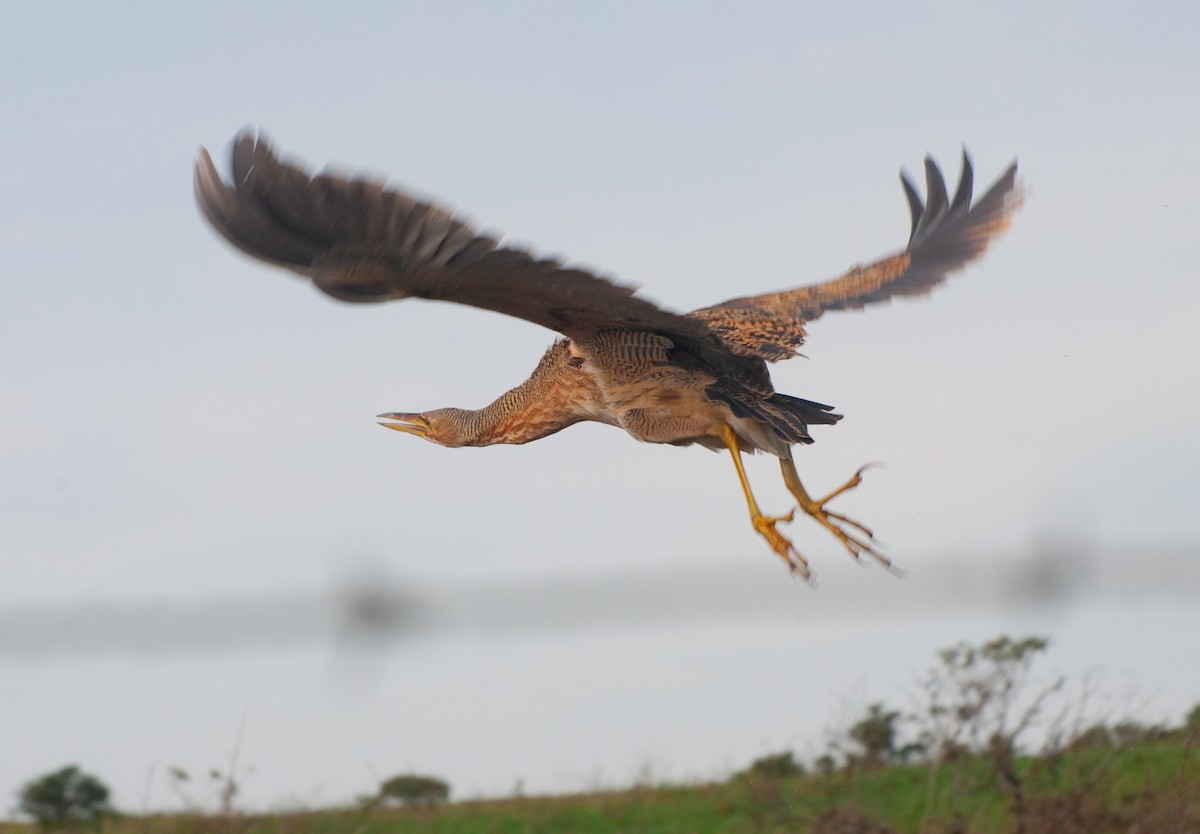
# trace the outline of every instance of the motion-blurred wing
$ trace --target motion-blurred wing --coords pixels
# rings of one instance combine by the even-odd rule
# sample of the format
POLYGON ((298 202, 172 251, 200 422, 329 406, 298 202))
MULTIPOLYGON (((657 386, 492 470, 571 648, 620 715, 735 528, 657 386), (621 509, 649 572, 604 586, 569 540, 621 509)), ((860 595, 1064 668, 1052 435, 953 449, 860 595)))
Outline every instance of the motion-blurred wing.
POLYGON ((577 339, 610 327, 658 330, 717 345, 717 340, 702 321, 665 311, 606 279, 517 249, 499 246, 496 239, 482 235, 441 208, 373 180, 312 173, 278 158, 264 137, 245 131, 234 140, 232 151, 232 185, 222 181, 207 151, 201 148, 193 176, 196 199, 206 218, 228 241, 250 255, 307 276, 325 293, 348 302, 374 302, 413 297, 461 303, 525 319, 577 339))
POLYGON ((973 169, 965 150, 961 176, 952 201, 948 196, 942 174, 931 158, 926 157, 927 203, 923 203, 910 179, 902 172, 901 177, 912 215, 912 229, 906 250, 864 266, 856 266, 838 278, 818 284, 780 292, 733 299, 689 314, 702 320, 727 341, 748 349, 770 362, 792 357, 805 338, 804 324, 831 310, 855 309, 901 296, 915 297, 927 294, 950 274, 978 258, 1009 225, 1021 201, 1021 190, 1016 178, 1017 167, 1015 161, 979 200, 972 204, 973 169))

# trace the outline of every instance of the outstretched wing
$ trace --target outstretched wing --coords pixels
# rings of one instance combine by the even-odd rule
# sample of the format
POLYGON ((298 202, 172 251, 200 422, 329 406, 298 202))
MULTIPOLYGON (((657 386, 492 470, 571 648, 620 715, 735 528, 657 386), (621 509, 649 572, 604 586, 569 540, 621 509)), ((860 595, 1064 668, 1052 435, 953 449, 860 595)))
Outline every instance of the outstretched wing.
POLYGON ((315 175, 277 157, 264 137, 245 130, 232 146, 232 185, 222 181, 207 151, 201 148, 194 173, 195 196, 206 218, 222 236, 249 255, 307 276, 326 294, 349 302, 374 302, 413 297, 461 303, 525 319, 580 340, 608 327, 655 330, 714 345, 719 342, 703 321, 665 311, 622 286, 578 268, 568 268, 553 260, 536 258, 526 251, 499 245, 496 239, 482 235, 443 209, 376 181, 324 173, 315 175))
POLYGON ((1017 167, 1015 161, 979 200, 972 204, 973 169, 964 149, 962 172, 953 199, 949 198, 941 172, 929 156, 925 161, 928 203, 923 203, 913 184, 902 171, 901 178, 912 214, 912 229, 906 250, 864 266, 856 266, 840 277, 818 284, 774 293, 738 298, 688 314, 705 322, 726 341, 748 349, 770 362, 790 358, 805 339, 804 323, 832 310, 855 309, 901 296, 915 297, 927 294, 948 276, 982 255, 988 245, 1008 227, 1021 201, 1021 190, 1016 178, 1017 167))

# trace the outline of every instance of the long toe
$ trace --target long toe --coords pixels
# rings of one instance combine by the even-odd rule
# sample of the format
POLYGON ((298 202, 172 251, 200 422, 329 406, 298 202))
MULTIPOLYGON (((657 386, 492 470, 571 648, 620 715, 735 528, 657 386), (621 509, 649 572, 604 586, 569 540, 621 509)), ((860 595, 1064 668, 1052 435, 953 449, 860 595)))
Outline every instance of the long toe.
POLYGON ((867 469, 880 464, 867 464, 860 468, 844 483, 819 499, 811 499, 800 484, 797 476, 794 490, 801 510, 813 518, 831 533, 856 560, 865 554, 887 568, 892 569, 892 560, 878 549, 873 530, 862 523, 843 514, 827 509, 826 504, 838 496, 859 486, 867 469))
POLYGON ((865 554, 886 567, 891 568, 892 564, 891 559, 877 549, 874 539, 874 534, 870 529, 861 523, 844 515, 826 510, 821 502, 815 502, 807 506, 802 505, 802 509, 824 527, 841 542, 844 548, 856 559, 865 554), (851 527, 861 535, 846 529, 851 527))
POLYGON ((791 522, 794 517, 794 510, 783 516, 759 516, 753 520, 754 527, 764 538, 775 553, 783 559, 791 571, 798 574, 808 582, 812 576, 807 559, 796 550, 792 541, 779 532, 776 525, 781 522, 791 522))

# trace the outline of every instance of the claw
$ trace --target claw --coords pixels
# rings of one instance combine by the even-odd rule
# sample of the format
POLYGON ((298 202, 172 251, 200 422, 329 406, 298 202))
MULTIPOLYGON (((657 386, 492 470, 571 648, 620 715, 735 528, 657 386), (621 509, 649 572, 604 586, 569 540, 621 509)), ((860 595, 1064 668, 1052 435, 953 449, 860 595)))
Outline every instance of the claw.
POLYGON ((893 570, 892 560, 876 548, 874 532, 867 526, 843 514, 825 509, 825 504, 843 493, 855 488, 862 482, 863 473, 870 468, 883 466, 878 463, 869 463, 859 468, 845 483, 818 499, 813 499, 807 494, 791 461, 781 461, 785 481, 798 502, 800 509, 813 518, 830 532, 857 561, 865 554, 889 570, 893 570))
POLYGON ((759 515, 752 518, 752 523, 757 532, 764 537, 775 553, 781 557, 787 564, 790 571, 797 574, 806 581, 812 580, 812 574, 807 561, 795 548, 791 541, 776 529, 776 523, 789 523, 794 520, 795 509, 782 516, 771 516, 759 515))

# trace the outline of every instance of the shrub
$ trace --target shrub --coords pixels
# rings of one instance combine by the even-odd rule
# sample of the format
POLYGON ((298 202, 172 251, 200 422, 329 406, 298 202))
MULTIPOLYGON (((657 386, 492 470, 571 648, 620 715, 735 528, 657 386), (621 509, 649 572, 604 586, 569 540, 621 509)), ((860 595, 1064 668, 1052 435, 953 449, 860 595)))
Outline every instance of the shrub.
POLYGON ((756 778, 777 779, 803 775, 804 767, 795 761, 791 751, 764 756, 754 760, 747 769, 736 774, 734 778, 756 778))
POLYGON ((1184 720, 1183 729, 1184 733, 1189 735, 1194 732, 1200 731, 1200 703, 1198 703, 1191 708, 1184 720))
POLYGON ((394 802, 407 806, 431 807, 447 800, 450 794, 450 787, 445 781, 429 776, 414 774, 401 774, 388 779, 379 786, 378 800, 383 803, 394 802))
POLYGON ((30 781, 19 792, 19 811, 35 819, 42 827, 55 827, 77 822, 97 822, 114 811, 109 803, 110 789, 97 778, 82 771, 74 764, 30 781))
POLYGON ((878 766, 906 758, 910 754, 907 746, 903 753, 896 747, 897 723, 900 718, 900 712, 887 710, 880 702, 869 706, 867 714, 850 728, 848 732, 849 738, 860 748, 856 756, 870 766, 878 766))

